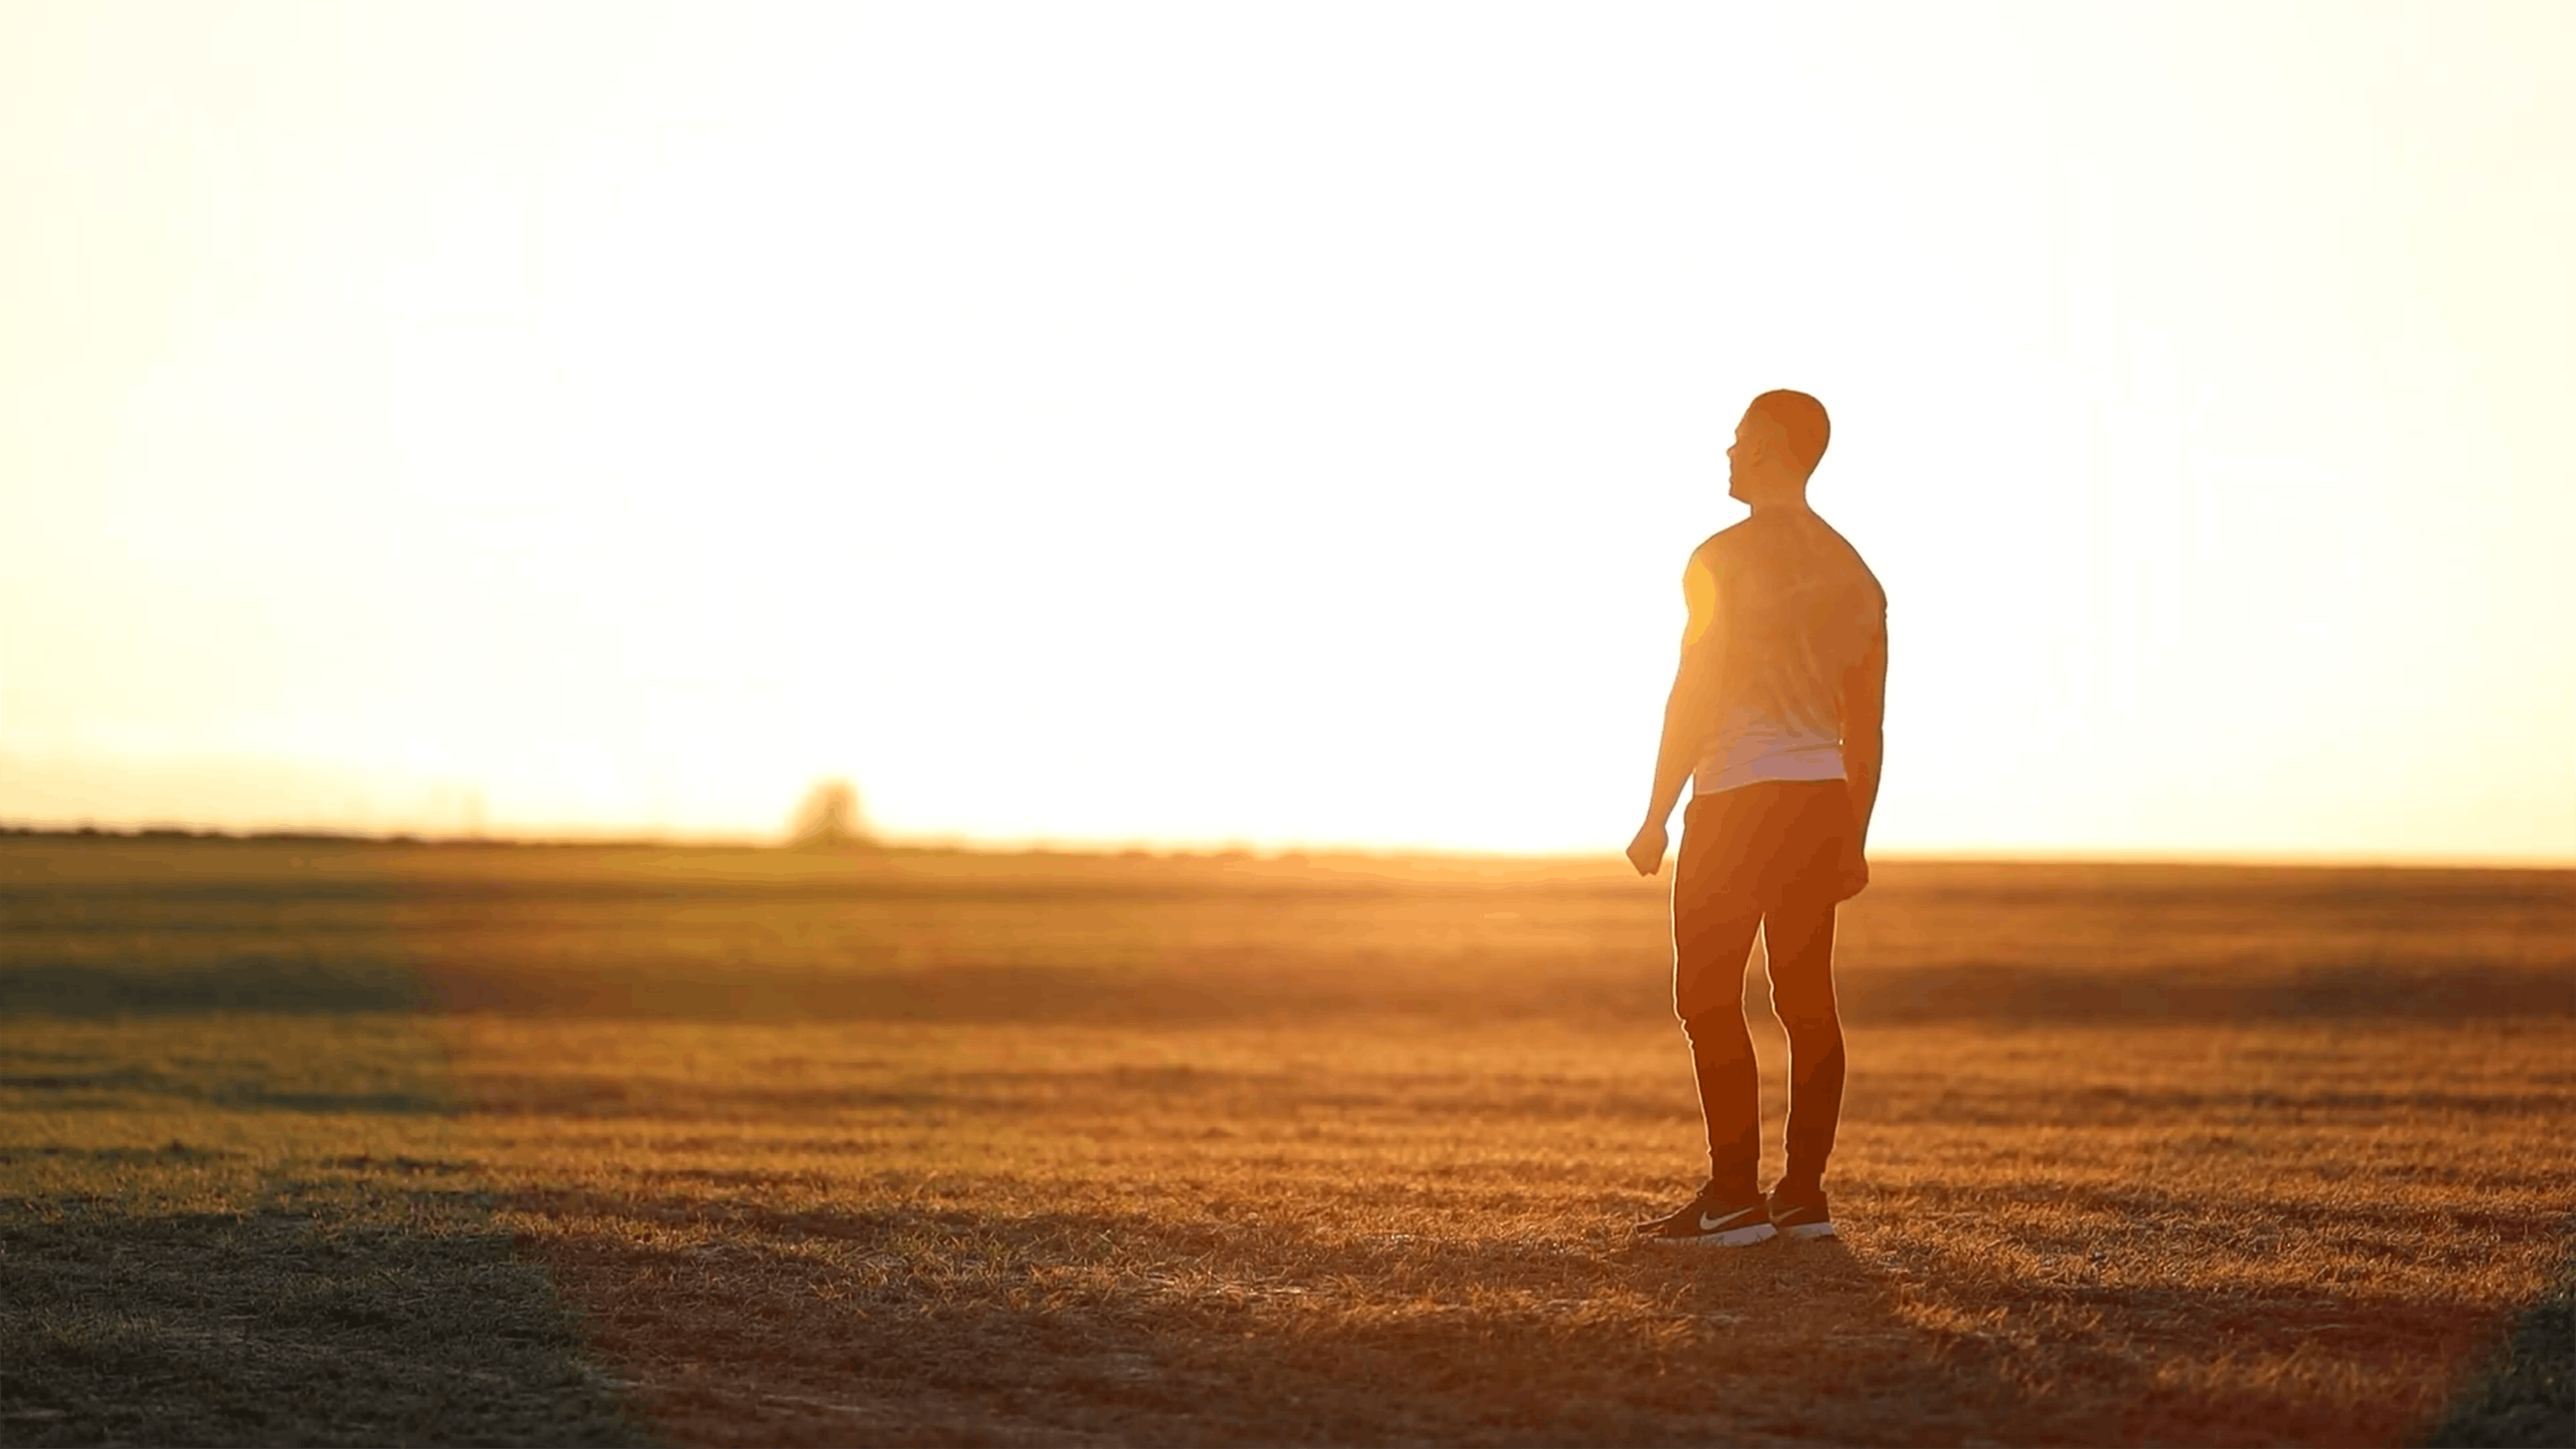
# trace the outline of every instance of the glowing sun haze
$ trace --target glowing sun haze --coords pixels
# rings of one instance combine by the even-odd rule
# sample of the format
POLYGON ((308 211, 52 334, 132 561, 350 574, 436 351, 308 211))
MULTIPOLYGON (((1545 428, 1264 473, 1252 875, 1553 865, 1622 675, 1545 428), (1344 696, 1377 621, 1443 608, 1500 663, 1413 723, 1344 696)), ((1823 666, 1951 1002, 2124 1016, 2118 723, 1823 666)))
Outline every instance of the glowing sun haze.
POLYGON ((2576 12, 2564 7, 1820 8, 1409 6, 286 7, 198 4, 0 8, 0 808, 10 821, 772 835, 813 778, 846 774, 896 835, 1614 851, 1643 805, 1691 546, 1734 519, 1721 456, 1744 401, 1775 385, 1823 397, 1836 431, 1812 495, 1886 582, 1894 648, 1880 845, 1889 849, 2576 858, 2576 435, 2576 12))

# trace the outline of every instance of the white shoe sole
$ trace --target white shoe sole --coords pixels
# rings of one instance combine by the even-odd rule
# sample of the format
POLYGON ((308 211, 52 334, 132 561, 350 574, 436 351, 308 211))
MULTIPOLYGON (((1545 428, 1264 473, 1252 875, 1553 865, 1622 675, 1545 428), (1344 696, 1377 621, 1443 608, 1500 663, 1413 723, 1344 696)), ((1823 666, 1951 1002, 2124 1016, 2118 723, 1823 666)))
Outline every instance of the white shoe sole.
POLYGON ((1783 1237, 1794 1240, 1833 1238, 1838 1236, 1835 1225, 1830 1222, 1797 1225, 1777 1230, 1783 1237))
POLYGON ((1696 1247, 1700 1246, 1731 1247, 1749 1246, 1770 1240, 1777 1235, 1777 1231, 1770 1223, 1760 1223, 1746 1227, 1720 1232, 1682 1236, 1651 1238, 1647 1241, 1677 1247, 1696 1247))

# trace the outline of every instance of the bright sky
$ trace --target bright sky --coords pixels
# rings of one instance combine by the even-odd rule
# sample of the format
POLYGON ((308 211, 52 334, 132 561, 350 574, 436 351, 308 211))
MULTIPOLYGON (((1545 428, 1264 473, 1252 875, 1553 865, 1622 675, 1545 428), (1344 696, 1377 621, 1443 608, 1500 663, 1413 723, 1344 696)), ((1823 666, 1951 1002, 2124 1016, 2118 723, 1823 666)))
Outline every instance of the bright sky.
POLYGON ((1867 555, 1891 594, 1890 762, 1876 845, 1919 850, 2576 858, 2576 86, 2576 8, 2548 5, 1889 8, 1431 5, 231 6, 0 7, 0 819, 766 835, 815 777, 846 774, 892 833, 984 839, 1616 850, 1643 806, 1690 548, 1734 520, 1721 455, 1745 400, 1773 385, 1817 393, 1837 427, 1813 500, 1867 555))

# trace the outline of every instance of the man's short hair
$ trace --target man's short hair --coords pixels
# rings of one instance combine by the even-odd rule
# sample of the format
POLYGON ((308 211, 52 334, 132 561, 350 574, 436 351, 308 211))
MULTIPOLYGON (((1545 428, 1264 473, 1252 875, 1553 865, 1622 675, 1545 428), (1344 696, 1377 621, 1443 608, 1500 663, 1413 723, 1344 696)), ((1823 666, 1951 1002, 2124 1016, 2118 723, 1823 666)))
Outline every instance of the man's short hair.
POLYGON ((1748 407, 1748 413, 1761 413, 1780 426, 1803 476, 1812 473, 1826 450, 1830 436, 1830 422, 1824 406, 1812 396, 1796 390, 1771 390, 1758 396, 1748 407))

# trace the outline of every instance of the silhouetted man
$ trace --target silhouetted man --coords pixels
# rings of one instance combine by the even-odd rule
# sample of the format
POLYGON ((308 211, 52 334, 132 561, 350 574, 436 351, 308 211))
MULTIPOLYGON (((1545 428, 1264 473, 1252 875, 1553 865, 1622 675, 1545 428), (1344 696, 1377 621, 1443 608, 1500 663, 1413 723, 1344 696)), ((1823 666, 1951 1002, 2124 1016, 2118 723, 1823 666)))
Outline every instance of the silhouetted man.
POLYGON ((1711 537, 1693 553, 1683 578, 1688 617, 1677 674, 1667 703, 1647 818, 1626 853, 1641 875, 1659 870, 1667 847, 1666 823, 1686 778, 1695 781, 1672 891, 1675 1010, 1686 1025, 1707 1129, 1711 1178, 1687 1206, 1636 1229, 1641 1238, 1663 1243, 1730 1246, 1835 1233, 1822 1183, 1839 1116, 1846 1064, 1831 975, 1835 908, 1867 883, 1863 843, 1880 779, 1886 646, 1884 591, 1853 547, 1806 505, 1806 487, 1830 436, 1824 407, 1805 393, 1773 390, 1752 401, 1729 448, 1729 495, 1751 506, 1751 517, 1711 537), (1758 1072, 1742 1007, 1743 973, 1758 928, 1767 946, 1773 1005, 1790 1035, 1791 1089, 1784 1174, 1766 1198, 1759 1190, 1758 1072))

